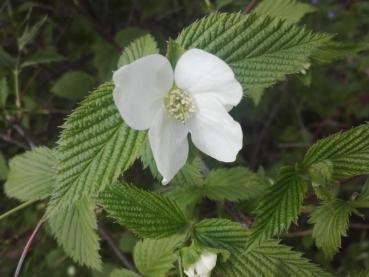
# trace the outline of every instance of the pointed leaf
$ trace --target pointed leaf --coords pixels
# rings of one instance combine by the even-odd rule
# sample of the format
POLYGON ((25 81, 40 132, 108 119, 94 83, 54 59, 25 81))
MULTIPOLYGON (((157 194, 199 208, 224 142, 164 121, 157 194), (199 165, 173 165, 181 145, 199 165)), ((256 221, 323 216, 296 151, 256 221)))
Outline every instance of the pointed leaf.
POLYGON ((82 199, 73 205, 68 207, 67 209, 59 210, 50 217, 48 219, 52 232, 58 243, 72 259, 80 264, 97 270, 101 269, 101 259, 98 252, 99 250, 99 238, 96 232, 97 226, 96 218, 94 209, 95 207, 95 203, 86 199, 82 199))
POLYGON ((346 232, 348 227, 349 217, 353 209, 350 205, 350 203, 339 199, 336 199, 330 202, 325 203, 317 208, 313 211, 310 218, 309 223, 314 224, 313 233, 312 235, 315 240, 316 244, 318 248, 322 249, 327 258, 331 258, 334 254, 338 252, 339 248, 341 245, 341 237, 346 236, 346 232))
POLYGON ((136 267, 137 267, 141 274, 147 277, 165 277, 168 271, 173 268, 173 264, 176 260, 178 256, 176 253, 176 251, 181 245, 184 241, 184 236, 180 236, 176 235, 171 237, 159 239, 145 239, 137 243, 134 250, 133 255, 136 267))
POLYGON ((175 202, 165 197, 155 193, 144 191, 133 186, 125 184, 116 183, 110 186, 103 192, 99 196, 99 202, 108 213, 112 217, 121 224, 127 227, 140 236, 147 238, 161 238, 169 236, 181 231, 186 226, 187 222, 183 214, 175 202))
POLYGON ((237 78, 241 83, 246 93, 249 89, 254 88, 262 89, 268 87, 281 80, 285 79, 286 75, 300 72, 305 69, 310 64, 309 60, 313 53, 322 45, 331 39, 331 35, 308 32, 304 29, 270 17, 251 14, 246 15, 239 13, 225 14, 227 13, 214 13, 192 24, 183 30, 176 41, 185 49, 196 48, 200 48, 217 56, 226 62, 233 70, 237 78))
POLYGON ((282 169, 276 182, 261 199, 256 211, 256 219, 254 224, 252 227, 250 237, 245 248, 249 248, 259 243, 283 232, 287 230, 291 223, 297 221, 299 210, 302 204, 305 191, 306 191, 306 185, 302 178, 298 176, 293 168, 287 167, 282 169))

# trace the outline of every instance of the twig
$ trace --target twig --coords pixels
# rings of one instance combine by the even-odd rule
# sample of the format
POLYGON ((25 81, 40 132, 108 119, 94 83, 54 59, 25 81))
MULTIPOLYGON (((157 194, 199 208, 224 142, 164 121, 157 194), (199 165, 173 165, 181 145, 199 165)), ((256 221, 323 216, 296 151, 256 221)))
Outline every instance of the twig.
POLYGON ((257 0, 253 0, 245 7, 244 12, 244 13, 248 13, 253 9, 257 2, 257 0))
POLYGON ((25 150, 29 150, 30 148, 25 144, 21 142, 11 138, 11 137, 5 134, 0 134, 1 139, 5 141, 6 142, 11 143, 25 150))
POLYGON ((26 207, 36 202, 36 200, 32 200, 25 202, 10 210, 1 215, 0 216, 0 221, 5 218, 20 210, 21 210, 26 207))
POLYGON ((38 232, 45 220, 43 216, 38 222, 36 226, 28 240, 23 250, 20 258, 18 262, 16 270, 14 274, 14 277, 18 277, 24 261, 30 247, 38 232))
POLYGON ((349 226, 349 228, 354 229, 358 229, 369 230, 369 224, 359 223, 350 223, 349 226))
POLYGON ((33 140, 29 135, 27 131, 19 124, 18 123, 14 123, 13 125, 12 123, 12 127, 17 131, 20 136, 22 136, 32 150, 36 146, 33 140))
POLYGON ((129 260, 118 248, 115 244, 111 237, 109 235, 104 228, 100 225, 99 228, 99 232, 103 240, 105 240, 116 256, 122 263, 125 267, 133 271, 136 271, 135 267, 132 264, 129 260))
POLYGON ((244 214, 234 206, 234 204, 228 201, 225 201, 224 203, 224 207, 228 214, 243 225, 244 227, 249 228, 251 227, 252 222, 251 218, 250 218, 244 214))

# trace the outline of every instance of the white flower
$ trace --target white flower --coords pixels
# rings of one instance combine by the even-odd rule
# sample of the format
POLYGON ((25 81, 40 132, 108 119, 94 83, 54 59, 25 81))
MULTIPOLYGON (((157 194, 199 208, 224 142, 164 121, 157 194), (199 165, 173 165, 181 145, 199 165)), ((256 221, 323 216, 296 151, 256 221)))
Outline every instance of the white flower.
POLYGON ((213 268, 215 267, 217 259, 217 255, 213 253, 209 252, 204 252, 200 257, 200 259, 194 264, 190 266, 184 271, 187 276, 192 277, 209 277, 213 268))
POLYGON ((220 161, 231 162, 235 160, 237 154, 242 147, 242 131, 240 125, 227 112, 239 103, 242 97, 242 88, 239 82, 235 79, 234 74, 230 67, 218 57, 199 49, 191 49, 183 54, 178 61, 174 71, 166 57, 156 54, 146 56, 120 68, 112 74, 115 86, 113 94, 114 101, 122 117, 131 128, 138 130, 144 130, 149 129, 149 141, 157 167, 163 178, 163 184, 167 184, 184 165, 187 159, 189 147, 187 137, 190 132, 193 144, 204 153, 220 161))

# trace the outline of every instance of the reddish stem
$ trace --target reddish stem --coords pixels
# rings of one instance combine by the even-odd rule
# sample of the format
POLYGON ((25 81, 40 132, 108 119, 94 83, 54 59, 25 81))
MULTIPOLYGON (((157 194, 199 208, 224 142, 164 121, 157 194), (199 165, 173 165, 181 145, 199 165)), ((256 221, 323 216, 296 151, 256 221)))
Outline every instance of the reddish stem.
POLYGON ((45 220, 43 219, 45 218, 41 218, 38 222, 27 242, 23 250, 20 258, 18 262, 16 270, 14 274, 14 277, 18 277, 24 261, 30 247, 37 234, 45 220))

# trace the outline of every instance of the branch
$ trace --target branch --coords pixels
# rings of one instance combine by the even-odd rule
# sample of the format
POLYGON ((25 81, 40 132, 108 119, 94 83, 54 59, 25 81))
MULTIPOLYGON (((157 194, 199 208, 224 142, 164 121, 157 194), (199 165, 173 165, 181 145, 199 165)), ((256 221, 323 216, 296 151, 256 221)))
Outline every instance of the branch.
POLYGON ((14 277, 18 277, 24 261, 30 247, 37 234, 45 220, 43 217, 38 221, 38 222, 36 226, 28 240, 23 250, 20 258, 18 262, 16 270, 14 274, 14 277))
POLYGON ((126 268, 132 270, 132 271, 136 271, 135 267, 132 264, 129 260, 119 249, 115 244, 114 242, 105 229, 100 225, 98 229, 102 239, 106 241, 108 245, 116 256, 122 263, 126 268))
POLYGON ((245 7, 244 12, 244 13, 248 13, 253 9, 257 2, 257 0, 251 0, 251 2, 245 7))

